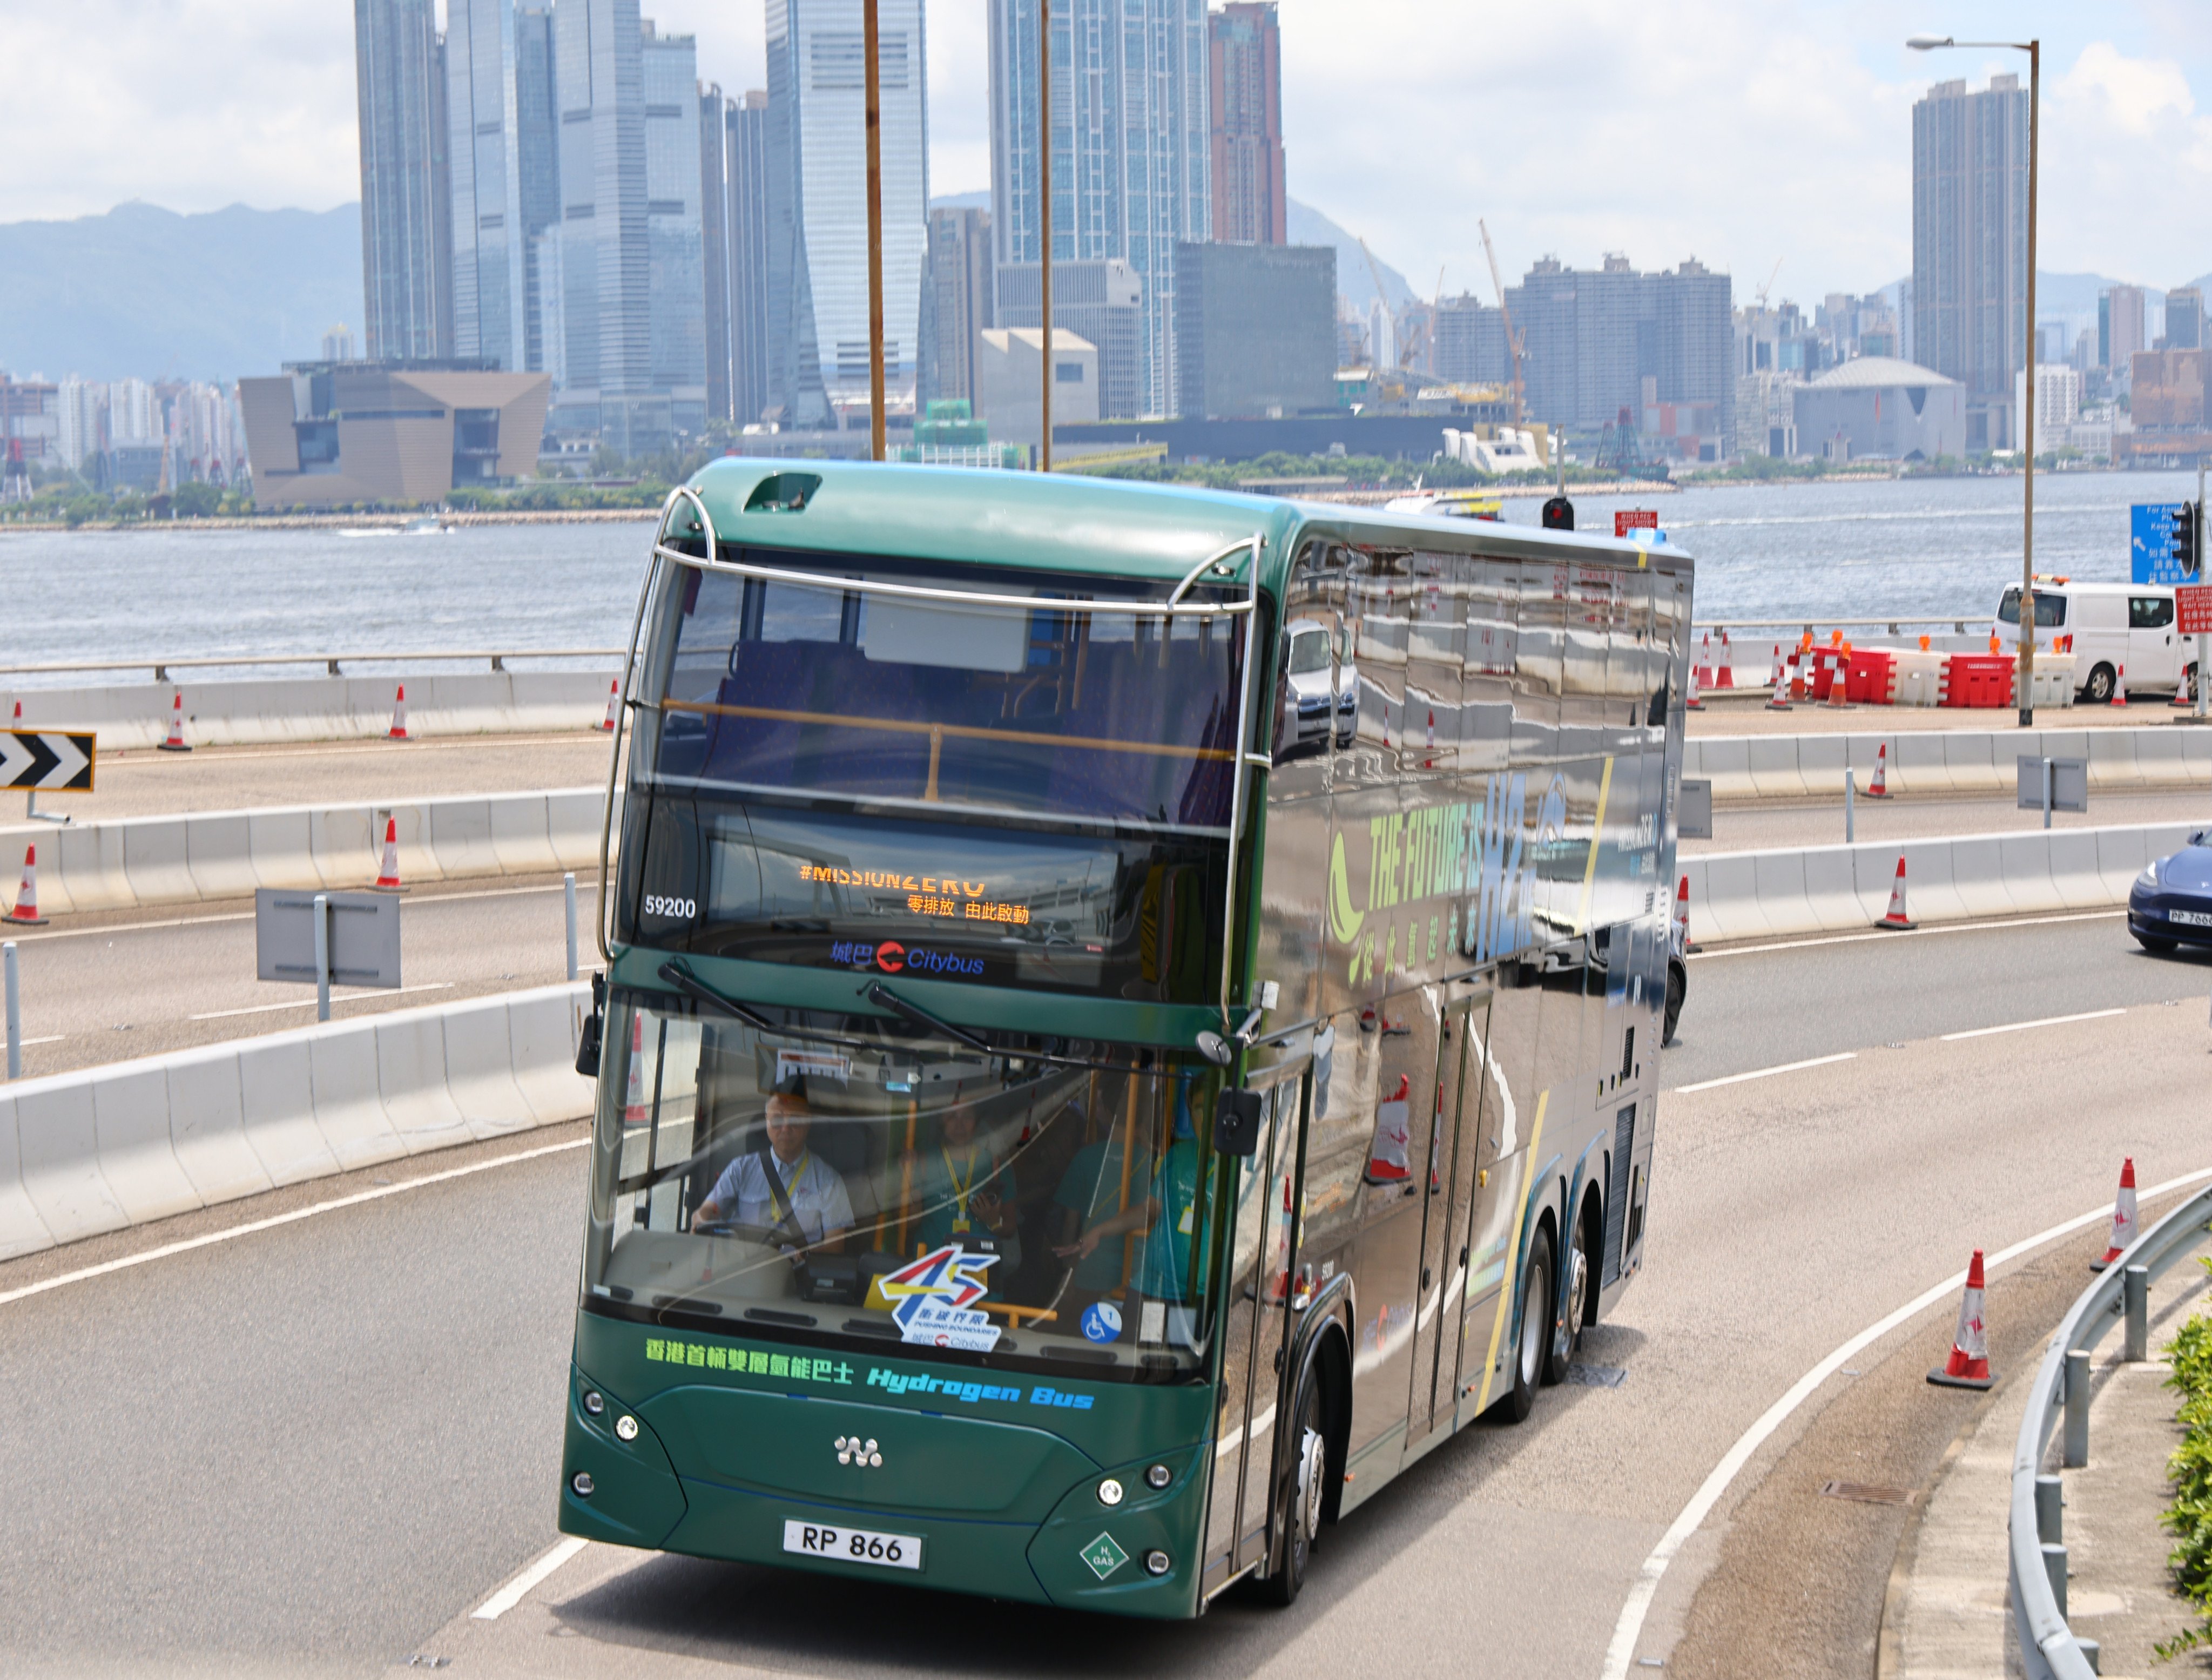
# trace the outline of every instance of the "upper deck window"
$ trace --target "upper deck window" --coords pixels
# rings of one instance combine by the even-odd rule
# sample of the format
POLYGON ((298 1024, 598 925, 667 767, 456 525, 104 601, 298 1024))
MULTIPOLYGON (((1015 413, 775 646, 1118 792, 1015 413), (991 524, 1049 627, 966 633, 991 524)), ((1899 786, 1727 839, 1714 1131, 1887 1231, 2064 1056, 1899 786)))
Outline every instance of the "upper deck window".
POLYGON ((1055 600, 1115 600, 1109 585, 1034 573, 1017 579, 893 568, 886 562, 747 549, 743 560, 777 569, 1034 598, 1036 605, 1009 609, 684 569, 675 572, 660 616, 662 714, 652 770, 659 780, 741 791, 836 796, 927 813, 981 810, 1184 831, 1224 832, 1227 826, 1245 631, 1239 618, 1170 616, 1157 610, 1161 597, 1125 592, 1129 611, 1067 612, 1055 600))

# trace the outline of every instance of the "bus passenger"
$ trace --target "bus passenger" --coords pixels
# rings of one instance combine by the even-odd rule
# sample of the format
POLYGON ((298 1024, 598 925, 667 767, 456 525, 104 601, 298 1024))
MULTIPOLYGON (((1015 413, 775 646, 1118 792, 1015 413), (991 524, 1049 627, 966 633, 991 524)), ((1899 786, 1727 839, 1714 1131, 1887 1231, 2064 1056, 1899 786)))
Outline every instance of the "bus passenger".
POLYGON ((1006 1257, 1000 1269, 1009 1276, 1020 1266, 1020 1246, 1012 1202, 1017 1191, 1012 1167, 1001 1168, 993 1152, 976 1141, 976 1112, 971 1104, 961 1104, 944 1110, 939 1119, 940 1143, 935 1149, 905 1157, 912 1167, 915 1203, 921 1210, 916 1225, 920 1241, 929 1250, 956 1242, 963 1247, 988 1248, 1006 1257))
POLYGON ((840 1252, 854 1217, 842 1174, 805 1148, 812 1118, 803 1074, 794 1074, 777 1085, 765 1104, 766 1145, 732 1159, 694 1216, 694 1227, 726 1222, 776 1230, 777 1237, 813 1250, 840 1252), (772 1165, 778 1183, 771 1185, 768 1175, 772 1165))
POLYGON ((1130 1233, 1144 1234, 1135 1286, 1141 1294, 1175 1303, 1192 1301, 1194 1257, 1202 1246, 1196 1232, 1202 1217, 1197 1146, 1188 1102, 1189 1074, 1180 1078, 1176 1096, 1173 1139, 1152 1171, 1145 1195, 1125 1210, 1092 1223, 1075 1242, 1054 1248, 1062 1258, 1091 1259, 1105 1237, 1130 1233))
MULTIPOLYGON (((1108 1137, 1083 1146, 1074 1155, 1060 1180, 1053 1200, 1059 1222, 1057 1253, 1066 1257, 1087 1233, 1121 1210, 1125 1197, 1144 1199, 1149 1179, 1152 1136, 1148 1116, 1141 1112, 1117 1119, 1108 1137)), ((1078 1312, 1094 1300, 1119 1295, 1124 1288, 1125 1242, 1086 1252, 1073 1264, 1066 1303, 1078 1312)))

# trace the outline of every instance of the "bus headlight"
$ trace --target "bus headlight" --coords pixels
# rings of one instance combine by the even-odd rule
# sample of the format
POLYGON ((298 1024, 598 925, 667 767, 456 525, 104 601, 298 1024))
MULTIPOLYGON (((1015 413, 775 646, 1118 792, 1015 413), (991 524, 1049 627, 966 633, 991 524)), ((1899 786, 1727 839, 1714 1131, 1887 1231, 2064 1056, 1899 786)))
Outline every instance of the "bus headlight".
POLYGON ((639 1425, 633 1416, 624 1415, 617 1419, 614 1426, 614 1432, 617 1438, 625 1443, 635 1441, 639 1433, 639 1425))
POLYGON ((1107 1477, 1099 1483, 1097 1491, 1097 1496, 1102 1504, 1110 1507, 1117 1506, 1121 1503, 1125 1495, 1122 1483, 1113 1477, 1107 1477))
POLYGON ((1151 1575, 1160 1576, 1168 1573, 1171 1566, 1171 1560, 1164 1550, 1154 1549, 1146 1554, 1143 1564, 1151 1575))
POLYGON ((1155 1489, 1164 1489, 1172 1479, 1172 1472, 1170 1467, 1164 1464, 1155 1464, 1147 1469, 1145 1478, 1148 1485, 1155 1489))
POLYGON ((586 1391, 582 1397, 582 1406, 590 1416, 598 1416, 605 1411, 605 1402, 603 1398, 597 1391, 586 1391))
POLYGON ((594 1480, 588 1472, 580 1471, 574 1475, 571 1483, 572 1488, 578 1496, 587 1498, 593 1493, 595 1487, 594 1480))

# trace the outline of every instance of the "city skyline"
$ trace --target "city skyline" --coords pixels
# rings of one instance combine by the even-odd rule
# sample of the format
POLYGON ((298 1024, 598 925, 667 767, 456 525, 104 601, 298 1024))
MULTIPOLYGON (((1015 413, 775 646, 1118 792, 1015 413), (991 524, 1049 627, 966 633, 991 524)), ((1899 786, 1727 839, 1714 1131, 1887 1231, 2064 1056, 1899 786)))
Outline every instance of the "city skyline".
MULTIPOLYGON (((1905 33, 1933 26, 1964 37, 2039 28, 2045 44, 2043 265, 2170 288, 2212 266, 2160 205, 2212 179, 2212 22, 2166 0, 2128 0, 2082 19, 2055 3, 1799 3, 1776 9, 1720 0, 1662 15, 1592 0, 1568 16, 1510 16, 1474 43, 1434 29, 1434 5, 1400 0, 1354 9, 1333 0, 1286 0, 1282 14, 1284 125, 1294 195, 1364 235, 1412 276, 1416 292, 1488 292, 1474 217, 1486 217, 1509 274, 1550 254, 1576 264, 1618 251, 1646 267, 1684 252, 1746 277, 1780 266, 1778 290, 1804 299, 1883 286, 1911 270, 1910 108, 1936 80, 1962 77, 1978 89, 2020 54, 1961 52, 1942 67, 1901 49, 1905 33), (1468 86, 1486 87, 1486 141, 1470 143, 1462 113, 1468 86), (1366 122, 1361 89, 1389 89, 1392 122, 1366 122), (1673 141, 1647 159, 1644 137, 1656 132, 1673 141)), ((0 185, 0 221, 94 215, 134 197, 187 212, 235 202, 326 209, 360 192, 349 16, 276 0, 235 12, 189 0, 173 13, 129 18, 120 50, 98 84, 81 79, 50 19, 0 11, 0 62, 58 64, 58 72, 0 100, 0 143, 43 166, 0 185), (59 153, 45 140, 65 110, 76 143, 59 153), (227 68, 191 72, 212 52, 227 68)), ((940 197, 989 185, 986 9, 975 0, 932 0, 929 179, 940 197)), ((653 9, 664 32, 697 36, 699 75, 733 93, 766 84, 761 8, 679 0, 653 9)), ((117 0, 91 0, 66 20, 70 33, 94 27, 117 0)))

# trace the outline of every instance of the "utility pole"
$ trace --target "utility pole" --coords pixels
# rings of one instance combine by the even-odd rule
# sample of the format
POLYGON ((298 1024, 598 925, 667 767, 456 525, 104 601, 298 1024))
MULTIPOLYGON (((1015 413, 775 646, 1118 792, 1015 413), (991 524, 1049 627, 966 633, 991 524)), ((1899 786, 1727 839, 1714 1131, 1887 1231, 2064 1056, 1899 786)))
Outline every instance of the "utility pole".
POLYGON ((1041 403, 1040 468, 1045 474, 1052 471, 1053 321, 1051 269, 1053 254, 1051 154, 1052 75, 1050 58, 1050 0, 1038 0, 1038 143, 1040 197, 1041 403))
POLYGON ((878 0, 863 0, 865 76, 866 203, 868 234, 871 420, 871 459, 879 463, 886 458, 886 398, 884 357, 884 307, 883 268, 883 221, 881 181, 881 119, 878 47, 878 0))

